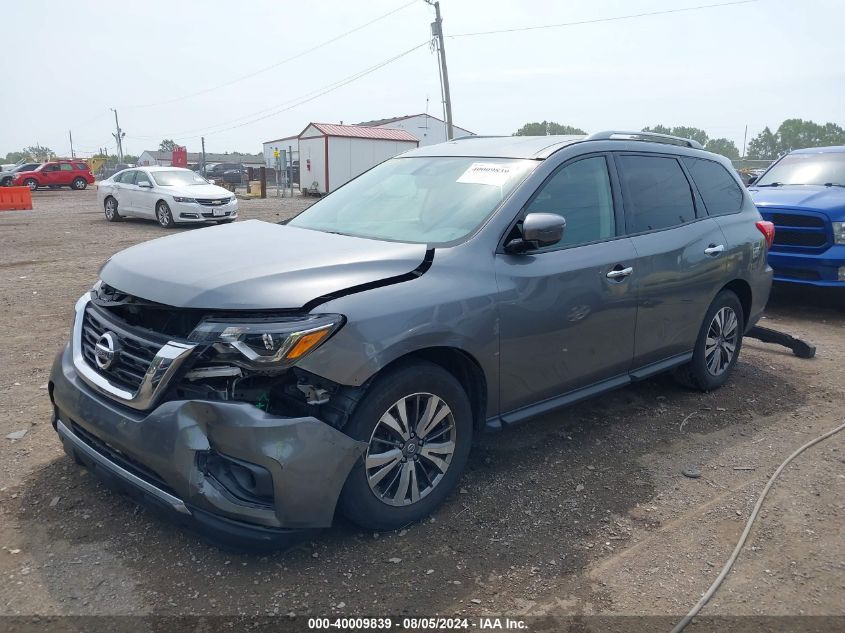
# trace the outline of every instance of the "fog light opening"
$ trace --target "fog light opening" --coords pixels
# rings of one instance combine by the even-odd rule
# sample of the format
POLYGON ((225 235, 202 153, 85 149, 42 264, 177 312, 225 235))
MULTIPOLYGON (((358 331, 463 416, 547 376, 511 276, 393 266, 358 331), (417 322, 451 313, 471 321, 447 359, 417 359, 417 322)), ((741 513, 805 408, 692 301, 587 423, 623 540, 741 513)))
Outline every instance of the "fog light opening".
POLYGON ((197 464, 199 469, 237 499, 251 503, 265 505, 272 505, 274 498, 273 482, 270 472, 262 466, 221 454, 213 450, 197 453, 197 464))

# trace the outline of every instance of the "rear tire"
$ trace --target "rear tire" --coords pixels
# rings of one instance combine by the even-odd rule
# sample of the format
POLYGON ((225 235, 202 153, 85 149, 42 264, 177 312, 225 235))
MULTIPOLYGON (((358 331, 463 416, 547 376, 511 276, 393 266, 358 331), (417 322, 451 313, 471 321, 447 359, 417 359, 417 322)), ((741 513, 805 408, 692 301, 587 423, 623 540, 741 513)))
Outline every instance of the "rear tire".
POLYGON ((469 400, 460 383, 449 373, 433 363, 418 361, 399 366, 376 378, 354 412, 345 430, 351 437, 369 443, 368 449, 349 474, 339 501, 339 508, 346 517, 363 528, 378 530, 397 529, 426 517, 443 502, 456 485, 466 465, 472 440, 473 418, 469 400))
POLYGON ((74 179, 70 187, 75 190, 82 190, 86 189, 88 182, 84 179, 80 177, 74 179))
POLYGON ((104 202, 104 211, 106 219, 111 222, 120 222, 123 218, 118 211, 118 202, 114 197, 108 196, 104 202))
POLYGON ((12 178, 10 177, 6 177, 2 179, 2 182, 0 182, 0 186, 7 187, 12 185, 12 178))
POLYGON ((169 206, 165 201, 159 201, 156 206, 156 217, 160 225, 164 228, 169 229, 175 227, 175 221, 169 206))
POLYGON ((691 361, 675 370, 674 375, 675 379, 684 386, 701 391, 711 391, 719 388, 729 379, 740 353, 745 324, 742 306, 736 294, 729 290, 723 290, 716 297, 709 308, 699 331, 691 361))
POLYGON ((33 178, 29 178, 24 181, 24 185, 29 187, 31 191, 33 191, 37 190, 38 186, 38 182, 34 179, 33 178))

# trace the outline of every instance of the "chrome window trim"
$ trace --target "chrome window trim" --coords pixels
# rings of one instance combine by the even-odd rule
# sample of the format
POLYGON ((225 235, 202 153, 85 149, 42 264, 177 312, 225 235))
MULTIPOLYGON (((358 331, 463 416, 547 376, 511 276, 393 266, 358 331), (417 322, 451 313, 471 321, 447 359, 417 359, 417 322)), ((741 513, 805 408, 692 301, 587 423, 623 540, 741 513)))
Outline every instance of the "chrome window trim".
POLYGON ((77 302, 75 308, 75 317, 72 336, 72 355, 74 368, 82 379, 95 390, 122 404, 137 410, 146 410, 153 406, 167 387, 184 361, 190 356, 196 345, 170 341, 160 348, 151 362, 137 391, 133 392, 117 385, 100 374, 86 362, 82 350, 82 334, 85 311, 91 300, 87 292, 77 302))

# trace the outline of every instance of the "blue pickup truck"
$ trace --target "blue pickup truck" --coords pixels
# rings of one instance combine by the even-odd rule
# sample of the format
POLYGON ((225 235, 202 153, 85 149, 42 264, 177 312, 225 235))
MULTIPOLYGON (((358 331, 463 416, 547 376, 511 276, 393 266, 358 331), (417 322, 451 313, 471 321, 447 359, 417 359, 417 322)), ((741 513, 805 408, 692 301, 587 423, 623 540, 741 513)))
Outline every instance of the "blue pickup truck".
POLYGON ((769 264, 774 269, 774 281, 808 284, 818 286, 845 286, 845 145, 794 150, 783 156, 749 186, 750 193, 763 218, 775 224, 775 238, 768 257, 769 264))

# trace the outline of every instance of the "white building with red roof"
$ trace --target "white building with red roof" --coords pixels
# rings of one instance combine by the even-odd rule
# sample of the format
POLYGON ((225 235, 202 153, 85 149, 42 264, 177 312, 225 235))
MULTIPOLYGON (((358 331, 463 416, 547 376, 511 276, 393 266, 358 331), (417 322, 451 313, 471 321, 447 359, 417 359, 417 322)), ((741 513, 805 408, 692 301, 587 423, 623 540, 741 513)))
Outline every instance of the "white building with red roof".
POLYGON ((298 151, 300 188, 322 194, 328 193, 379 163, 401 153, 420 146, 418 138, 408 131, 394 128, 318 123, 311 122, 298 136, 298 151))

